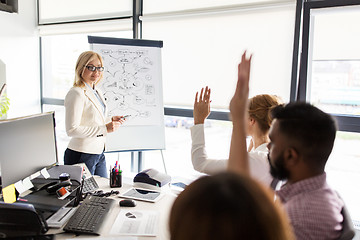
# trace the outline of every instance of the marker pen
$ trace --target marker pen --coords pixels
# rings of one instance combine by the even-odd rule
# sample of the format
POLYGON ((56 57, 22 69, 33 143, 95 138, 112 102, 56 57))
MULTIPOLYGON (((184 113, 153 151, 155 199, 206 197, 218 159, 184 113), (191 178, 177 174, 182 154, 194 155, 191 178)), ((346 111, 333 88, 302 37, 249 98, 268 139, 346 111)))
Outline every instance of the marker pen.
POLYGON ((126 115, 119 118, 124 119, 125 119, 131 116, 132 115, 126 115))

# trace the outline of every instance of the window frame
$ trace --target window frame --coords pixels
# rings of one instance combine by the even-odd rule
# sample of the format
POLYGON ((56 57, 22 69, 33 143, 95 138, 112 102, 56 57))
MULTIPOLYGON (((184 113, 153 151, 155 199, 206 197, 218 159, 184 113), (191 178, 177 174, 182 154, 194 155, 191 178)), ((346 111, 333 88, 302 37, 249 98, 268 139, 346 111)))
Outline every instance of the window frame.
MULTIPOLYGON (((42 1, 46 1, 44 0, 38 0, 36 1, 37 5, 37 20, 38 26, 54 25, 65 24, 73 23, 94 22, 101 21, 110 20, 129 19, 127 18, 131 17, 132 9, 129 16, 128 13, 130 12, 126 11, 122 12, 122 16, 115 17, 112 13, 112 15, 108 15, 100 16, 97 18, 93 18, 92 19, 89 14, 88 16, 83 16, 79 18, 70 17, 66 17, 62 19, 52 20, 47 19, 43 19, 41 16, 41 11, 42 11, 40 6, 42 1), (88 18, 86 17, 90 17, 91 18, 88 18)), ((133 2, 136 1, 140 1, 138 0, 133 0, 133 2)))
MULTIPOLYGON (((311 9, 338 7, 360 5, 360 0, 351 0, 347 1, 337 0, 311 1, 297 0, 297 6, 295 32, 293 62, 291 85, 291 91, 290 101, 306 101, 307 93, 307 84, 308 62, 308 49, 309 41, 310 19, 310 13, 311 9), (301 41, 301 52, 299 53, 300 43, 301 41), (302 32, 300 32, 301 24, 302 26, 302 32), (300 64, 298 64, 298 59, 300 59, 300 64)), ((330 114, 336 119, 339 131, 354 132, 360 132, 360 118, 354 115, 342 114, 330 114)))

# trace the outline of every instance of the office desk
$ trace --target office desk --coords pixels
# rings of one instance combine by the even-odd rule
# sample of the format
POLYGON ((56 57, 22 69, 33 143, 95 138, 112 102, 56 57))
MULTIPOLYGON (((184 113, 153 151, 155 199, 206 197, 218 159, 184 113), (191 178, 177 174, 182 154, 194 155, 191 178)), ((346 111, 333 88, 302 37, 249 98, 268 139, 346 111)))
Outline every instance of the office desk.
MULTIPOLYGON (((171 191, 173 190, 166 186, 162 190, 164 196, 155 203, 153 203, 136 200, 137 204, 135 207, 127 208, 119 206, 118 202, 124 198, 113 196, 109 197, 116 200, 116 204, 102 227, 101 234, 100 236, 82 234, 78 236, 74 234, 70 233, 65 233, 60 229, 50 229, 46 234, 56 234, 55 239, 70 239, 77 238, 75 239, 88 238, 106 238, 104 239, 115 237, 120 238, 121 235, 110 235, 110 231, 114 222, 120 211, 120 209, 137 210, 146 210, 155 211, 159 212, 157 237, 138 237, 139 240, 148 239, 166 240, 170 239, 169 234, 168 227, 169 215, 171 207, 177 195, 171 191)), ((117 190, 122 193, 132 187, 132 178, 123 178, 123 183, 121 188, 109 188, 109 179, 96 176, 94 176, 98 184, 100 189, 106 192, 113 190, 117 190)))

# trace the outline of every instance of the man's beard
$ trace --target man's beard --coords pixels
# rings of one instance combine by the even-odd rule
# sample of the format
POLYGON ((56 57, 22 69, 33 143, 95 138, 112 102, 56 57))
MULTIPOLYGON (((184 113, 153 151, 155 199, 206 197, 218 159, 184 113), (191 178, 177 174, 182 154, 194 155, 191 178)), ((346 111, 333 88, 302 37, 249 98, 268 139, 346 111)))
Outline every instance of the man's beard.
POLYGON ((277 158, 275 160, 273 166, 270 160, 270 156, 269 152, 267 156, 270 167, 270 173, 272 176, 273 177, 280 180, 284 180, 288 179, 289 175, 290 175, 288 170, 285 167, 284 161, 283 154, 279 154, 281 155, 277 158))

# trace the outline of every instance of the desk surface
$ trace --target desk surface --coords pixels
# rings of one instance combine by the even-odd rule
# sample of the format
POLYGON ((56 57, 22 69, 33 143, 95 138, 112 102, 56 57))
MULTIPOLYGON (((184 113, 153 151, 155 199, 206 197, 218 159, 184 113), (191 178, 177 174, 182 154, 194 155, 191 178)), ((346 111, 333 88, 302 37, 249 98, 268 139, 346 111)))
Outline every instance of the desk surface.
MULTIPOLYGON (((168 187, 163 187, 162 191, 165 195, 155 203, 140 201, 136 200, 137 204, 135 207, 129 208, 125 208, 127 209, 144 211, 145 210, 155 211, 159 212, 158 226, 157 237, 136 237, 140 240, 144 239, 153 239, 166 240, 170 238, 169 235, 168 225, 170 209, 177 195, 168 187)), ((116 203, 114 207, 110 212, 110 214, 107 218, 106 221, 102 227, 101 236, 96 236, 83 234, 78 236, 74 234, 70 233, 65 233, 60 229, 50 229, 46 234, 56 234, 55 239, 70 239, 74 238, 78 239, 85 238, 102 238, 106 239, 116 237, 119 239, 120 235, 110 235, 110 231, 114 222, 120 211, 120 209, 125 209, 124 207, 120 207, 118 203, 123 199, 117 196, 112 196, 111 198, 116 200, 116 203)), ((109 179, 96 176, 94 176, 98 184, 100 189, 106 192, 113 190, 118 190, 121 194, 132 187, 132 180, 127 178, 123 178, 123 183, 121 188, 109 188, 109 179)))

